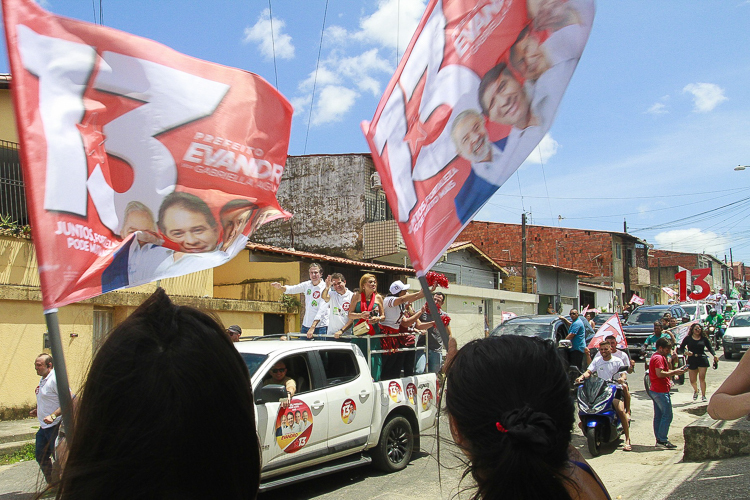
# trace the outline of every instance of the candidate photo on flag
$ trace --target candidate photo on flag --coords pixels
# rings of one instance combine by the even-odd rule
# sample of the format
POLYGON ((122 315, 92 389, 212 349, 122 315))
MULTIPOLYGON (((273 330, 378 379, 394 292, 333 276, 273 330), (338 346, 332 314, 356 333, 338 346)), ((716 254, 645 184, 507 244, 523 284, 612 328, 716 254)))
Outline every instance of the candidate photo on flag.
POLYGON ((461 230, 518 168, 549 131, 564 93, 581 56, 590 32, 595 11, 593 0, 431 0, 412 40, 371 121, 361 124, 389 202, 399 223, 414 268, 422 273, 432 266, 461 230))
POLYGON ((207 269, 223 264, 244 249, 250 235, 264 223, 290 215, 279 206, 276 196, 287 156, 293 107, 276 89, 258 75, 189 57, 156 42, 102 26, 52 15, 30 0, 2 0, 3 13, 12 77, 12 88, 32 232, 38 260, 44 306, 47 310, 114 290, 207 269))

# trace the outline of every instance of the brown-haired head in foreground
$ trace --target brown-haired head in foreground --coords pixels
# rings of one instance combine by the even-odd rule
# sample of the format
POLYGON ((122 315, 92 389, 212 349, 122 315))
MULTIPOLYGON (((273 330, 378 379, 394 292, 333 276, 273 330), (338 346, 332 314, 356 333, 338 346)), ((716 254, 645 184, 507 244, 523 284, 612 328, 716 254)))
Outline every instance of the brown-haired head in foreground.
POLYGON ((158 290, 112 332, 96 354, 80 398, 69 455, 61 479, 57 497, 65 500, 158 498, 163 499, 252 499, 257 495, 260 473, 260 453, 255 424, 252 392, 247 367, 222 327, 208 315, 193 308, 174 305, 162 289, 158 290))

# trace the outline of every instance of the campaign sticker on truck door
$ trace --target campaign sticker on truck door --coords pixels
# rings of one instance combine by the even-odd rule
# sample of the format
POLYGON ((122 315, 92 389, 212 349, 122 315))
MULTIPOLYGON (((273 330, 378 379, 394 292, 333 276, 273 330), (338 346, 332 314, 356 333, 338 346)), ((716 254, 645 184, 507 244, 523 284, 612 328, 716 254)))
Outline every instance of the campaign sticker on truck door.
POLYGON ((346 424, 352 423, 355 417, 356 413, 356 406, 355 402, 351 399, 347 399, 342 403, 341 414, 342 421, 346 424))
POLYGON ((431 405, 433 400, 433 395, 430 389, 425 389, 425 390, 422 394, 422 407, 425 411, 430 408, 431 405))
POLYGON ((393 402, 396 403, 400 401, 402 393, 402 389, 399 383, 395 381, 390 381, 388 388, 389 395, 393 402))
POLYGON ((286 453, 293 453, 300 449, 306 445, 311 435, 313 426, 312 413, 306 403, 302 401, 293 399, 287 408, 280 408, 276 423, 276 440, 279 447, 286 453))
POLYGON ((417 393, 417 389, 415 385, 416 384, 410 383, 406 386, 405 392, 410 404, 414 405, 416 400, 417 393))

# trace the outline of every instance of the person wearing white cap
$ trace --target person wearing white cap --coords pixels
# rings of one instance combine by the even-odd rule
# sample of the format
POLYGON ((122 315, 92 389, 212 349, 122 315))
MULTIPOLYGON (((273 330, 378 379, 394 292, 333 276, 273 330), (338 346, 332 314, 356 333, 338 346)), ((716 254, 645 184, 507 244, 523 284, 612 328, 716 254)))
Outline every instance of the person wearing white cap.
MULTIPOLYGON (((412 293, 407 292, 411 286, 399 280, 392 283, 389 288, 390 294, 384 298, 384 320, 380 323, 381 333, 387 335, 398 335, 401 329, 416 324, 417 329, 427 329, 434 323, 423 323, 419 321, 420 312, 413 313, 408 307, 411 303, 425 296, 422 290, 412 293)), ((384 354, 383 362, 382 379, 386 380, 400 377, 403 368, 406 376, 413 375, 414 357, 412 352, 399 352, 390 354, 384 354), (410 363, 405 362, 409 354, 410 363)), ((398 349, 401 344, 398 337, 381 339, 381 348, 389 350, 398 349)), ((433 285, 430 291, 434 291, 437 285, 433 285)))

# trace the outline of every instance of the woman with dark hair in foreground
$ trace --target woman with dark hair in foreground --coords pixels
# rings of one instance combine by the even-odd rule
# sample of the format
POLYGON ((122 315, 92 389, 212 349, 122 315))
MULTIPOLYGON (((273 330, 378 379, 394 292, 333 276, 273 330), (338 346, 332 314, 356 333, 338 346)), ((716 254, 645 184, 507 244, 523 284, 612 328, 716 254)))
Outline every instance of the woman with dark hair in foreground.
POLYGON ((252 499, 256 497, 260 476, 260 453, 256 431, 251 387, 247 368, 222 327, 206 314, 192 308, 174 305, 162 289, 158 290, 109 335, 95 356, 82 393, 75 418, 74 435, 57 494, 57 499, 208 499, 252 499))
POLYGON ((537 338, 508 335, 476 340, 468 343, 451 358, 446 373, 445 400, 453 439, 468 458, 468 467, 463 476, 471 475, 477 484, 477 491, 473 498, 486 500, 503 498, 522 499, 552 498, 559 499, 608 499, 609 495, 598 477, 575 448, 570 445, 574 418, 574 407, 567 375, 554 344, 537 338))

